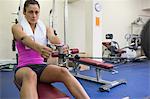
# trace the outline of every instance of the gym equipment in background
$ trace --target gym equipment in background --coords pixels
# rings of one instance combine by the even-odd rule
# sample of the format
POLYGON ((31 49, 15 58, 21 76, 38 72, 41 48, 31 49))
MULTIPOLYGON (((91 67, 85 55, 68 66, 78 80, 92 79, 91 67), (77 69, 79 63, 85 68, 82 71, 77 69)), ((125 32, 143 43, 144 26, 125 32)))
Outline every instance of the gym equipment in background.
POLYGON ((61 45, 56 45, 56 48, 58 48, 58 52, 54 52, 56 53, 52 54, 52 57, 58 57, 58 62, 59 66, 68 67, 69 67, 67 61, 68 63, 68 59, 69 61, 74 63, 73 69, 70 71, 75 77, 91 81, 103 84, 105 85, 100 86, 99 90, 102 91, 110 91, 110 89, 114 87, 122 84, 126 84, 128 82, 124 79, 112 81, 107 81, 102 79, 100 73, 102 71, 107 71, 115 73, 117 73, 117 71, 113 68, 114 66, 113 64, 105 63, 99 61, 84 57, 85 58, 83 58, 78 55, 79 51, 78 49, 70 49, 70 53, 66 54, 63 53, 63 46, 61 45), (82 74, 80 74, 80 64, 87 65, 87 66, 94 67, 95 69, 96 77, 93 77, 82 74))
POLYGON ((141 48, 141 35, 137 34, 127 34, 126 33, 125 38, 128 42, 129 45, 127 46, 131 49, 137 50, 141 48))
POLYGON ((113 34, 106 34, 106 39, 110 41, 104 42, 101 43, 105 46, 105 49, 103 49, 103 58, 101 58, 105 61, 113 63, 117 63, 121 62, 121 54, 125 53, 126 51, 120 48, 118 43, 117 42, 113 40, 113 34), (105 55, 106 53, 107 55, 108 56, 105 55))
POLYGON ((141 45, 143 50, 145 54, 145 57, 146 55, 149 60, 150 58, 150 20, 148 20, 146 24, 144 26, 141 32, 141 45))
MULTIPOLYGON (((141 47, 141 37, 139 35, 135 35, 130 37, 130 43, 132 43, 128 46, 121 48, 120 48, 118 43, 117 42, 112 40, 113 39, 113 35, 111 34, 106 34, 106 39, 110 39, 110 41, 108 42, 102 42, 102 43, 105 47, 105 49, 103 49, 103 55, 102 59, 107 62, 116 63, 120 63, 135 62, 140 62, 140 60, 142 61, 147 60, 145 59, 147 58, 143 57, 141 47)), ((127 35, 126 36, 127 38, 127 35)))
POLYGON ((3 72, 12 71, 14 70, 14 66, 17 64, 16 60, 1 60, 0 63, 0 71, 5 71, 3 72))
POLYGON ((55 0, 53 0, 52 3, 52 8, 49 13, 49 27, 52 27, 54 30, 54 34, 57 35, 57 33, 55 29, 54 22, 55 24, 55 0))

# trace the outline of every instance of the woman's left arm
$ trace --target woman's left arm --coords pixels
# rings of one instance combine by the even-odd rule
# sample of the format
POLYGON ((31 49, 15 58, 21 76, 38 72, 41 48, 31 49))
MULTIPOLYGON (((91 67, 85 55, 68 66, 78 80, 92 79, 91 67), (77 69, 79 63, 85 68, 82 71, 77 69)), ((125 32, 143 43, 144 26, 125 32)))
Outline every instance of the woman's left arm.
POLYGON ((47 36, 49 41, 53 44, 61 44, 61 40, 58 38, 59 37, 54 34, 54 29, 50 27, 46 27, 47 36))

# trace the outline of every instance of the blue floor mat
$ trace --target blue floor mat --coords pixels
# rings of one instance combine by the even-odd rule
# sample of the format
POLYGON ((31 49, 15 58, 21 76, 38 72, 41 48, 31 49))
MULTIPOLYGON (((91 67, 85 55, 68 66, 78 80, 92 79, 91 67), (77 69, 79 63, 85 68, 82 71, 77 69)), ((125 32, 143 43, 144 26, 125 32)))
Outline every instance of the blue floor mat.
MULTIPOLYGON (((91 98, 92 99, 121 99, 125 97, 130 97, 130 99, 143 99, 146 97, 150 96, 150 61, 145 61, 147 62, 133 63, 123 64, 116 67, 116 70, 120 73, 112 75, 110 72, 102 72, 102 78, 106 80, 115 80, 122 79, 122 78, 127 80, 127 84, 125 85, 120 85, 111 89, 110 92, 101 92, 98 90, 101 85, 101 84, 96 83, 92 82, 86 80, 78 79, 79 81, 83 86, 91 98)), ((19 93, 17 89, 13 83, 13 72, 0 72, 0 99, 19 99, 19 93)), ((53 85, 57 87, 68 95, 72 97, 73 98, 70 93, 65 86, 61 83, 54 83, 53 85)), ((82 73, 88 75, 92 76, 95 76, 94 68, 90 68, 92 69, 89 71, 85 71, 82 73)))

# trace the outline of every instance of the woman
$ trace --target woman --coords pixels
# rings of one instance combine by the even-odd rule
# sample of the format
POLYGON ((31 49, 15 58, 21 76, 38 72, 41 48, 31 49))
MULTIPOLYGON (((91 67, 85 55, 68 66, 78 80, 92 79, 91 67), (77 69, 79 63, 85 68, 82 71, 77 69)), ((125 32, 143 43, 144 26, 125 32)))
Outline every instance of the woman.
POLYGON ((54 65, 47 65, 43 63, 44 58, 48 59, 51 54, 52 51, 53 50, 46 46, 46 39, 48 38, 49 41, 54 44, 60 44, 61 42, 57 36, 55 36, 52 28, 45 27, 39 20, 40 7, 39 3, 35 0, 26 0, 24 6, 23 15, 24 13, 24 20, 23 20, 19 23, 12 26, 12 33, 16 40, 16 44, 18 51, 18 65, 15 71, 15 79, 17 83, 17 84, 21 85, 20 94, 20 98, 23 99, 38 99, 37 88, 36 90, 37 82, 37 81, 46 82, 46 83, 61 82, 66 86, 73 96, 77 99, 89 99, 89 97, 83 88, 77 80, 71 74, 66 68, 61 67, 54 65))

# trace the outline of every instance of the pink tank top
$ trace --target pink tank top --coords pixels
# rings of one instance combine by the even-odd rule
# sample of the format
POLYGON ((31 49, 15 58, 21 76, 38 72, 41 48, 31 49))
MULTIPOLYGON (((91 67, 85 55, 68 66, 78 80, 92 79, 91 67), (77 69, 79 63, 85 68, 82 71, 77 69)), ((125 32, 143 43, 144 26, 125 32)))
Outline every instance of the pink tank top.
POLYGON ((16 45, 18 50, 18 66, 16 67, 20 67, 25 66, 31 64, 43 64, 44 62, 43 56, 42 58, 41 55, 37 52, 32 49, 26 47, 22 42, 18 41, 16 41, 16 45))

